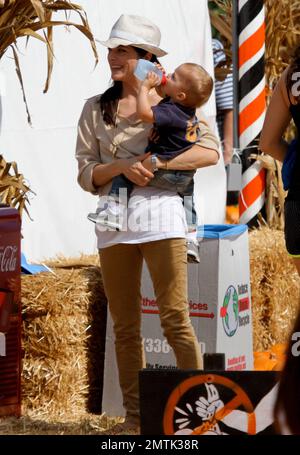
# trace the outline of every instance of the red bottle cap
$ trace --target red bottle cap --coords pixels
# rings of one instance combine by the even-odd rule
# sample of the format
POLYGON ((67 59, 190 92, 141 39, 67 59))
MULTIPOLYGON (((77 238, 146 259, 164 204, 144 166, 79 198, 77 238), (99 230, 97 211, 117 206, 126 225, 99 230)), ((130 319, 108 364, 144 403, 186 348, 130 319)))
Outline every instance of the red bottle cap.
POLYGON ((165 73, 163 73, 161 81, 161 85, 165 85, 167 81, 167 77, 166 77, 165 73))

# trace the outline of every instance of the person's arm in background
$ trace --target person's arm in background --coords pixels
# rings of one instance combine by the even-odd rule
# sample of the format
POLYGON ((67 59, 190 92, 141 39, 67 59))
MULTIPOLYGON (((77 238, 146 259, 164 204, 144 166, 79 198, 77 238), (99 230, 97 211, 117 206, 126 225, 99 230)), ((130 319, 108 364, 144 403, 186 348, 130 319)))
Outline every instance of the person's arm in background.
POLYGON ((226 165, 230 163, 232 159, 233 149, 233 110, 231 109, 229 110, 225 110, 224 112, 223 127, 223 154, 225 166, 226 165))
POLYGON ((288 145, 283 138, 284 133, 291 120, 291 114, 289 108, 290 104, 286 87, 286 77, 288 69, 285 70, 276 86, 266 113, 263 128, 260 137, 259 147, 264 153, 268 154, 277 160, 282 161, 284 160, 287 150, 288 145))

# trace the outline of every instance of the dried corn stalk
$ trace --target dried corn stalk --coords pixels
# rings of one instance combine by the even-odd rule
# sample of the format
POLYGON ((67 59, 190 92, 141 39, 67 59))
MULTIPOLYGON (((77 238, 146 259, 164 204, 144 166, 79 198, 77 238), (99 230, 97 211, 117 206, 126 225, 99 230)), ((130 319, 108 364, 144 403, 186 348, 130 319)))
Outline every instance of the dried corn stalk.
MULTIPOLYGON (((17 39, 21 37, 27 37, 27 40, 31 37, 41 41, 47 46, 47 78, 45 83, 44 92, 48 91, 53 65, 53 26, 62 25, 75 27, 89 39, 95 58, 97 65, 98 59, 94 38, 90 29, 85 12, 82 7, 69 1, 61 0, 0 0, 0 60, 7 50, 11 48, 15 62, 17 75, 20 83, 26 108, 28 122, 31 123, 31 120, 26 98, 18 55, 17 39), (62 20, 56 21, 52 20, 52 14, 59 11, 64 11, 66 15, 66 20, 62 20), (79 15, 80 23, 71 22, 67 19, 72 11, 79 15)), ((26 206, 28 200, 27 193, 31 190, 25 185, 23 175, 18 173, 16 163, 7 163, 1 155, 0 158, 0 202, 5 203, 17 208, 22 215, 23 208, 28 213, 26 206), (9 172, 12 169, 14 173, 12 176, 9 172)))
POLYGON ((27 185, 25 184, 23 175, 18 172, 17 164, 15 162, 7 163, 4 158, 0 154, 0 201, 2 204, 6 204, 19 210, 21 216, 24 209, 29 216, 29 214, 26 205, 29 203, 28 198, 28 193, 31 191, 27 185))
POLYGON ((283 70, 288 66, 292 53, 298 43, 299 46, 300 34, 300 5, 298 0, 282 0, 275 2, 272 0, 265 0, 266 16, 266 72, 267 84, 270 90, 269 95, 270 95, 283 70))
POLYGON ((94 38, 91 31, 85 14, 82 7, 69 1, 61 0, 5 0, 0 3, 0 60, 8 49, 12 48, 17 73, 21 86, 26 107, 28 120, 30 124, 30 116, 26 99, 18 56, 18 49, 16 44, 16 40, 21 37, 34 38, 44 42, 47 47, 47 53, 48 69, 44 92, 48 91, 53 65, 53 26, 61 25, 72 26, 76 28, 88 38, 91 44, 97 64, 98 58, 94 38), (81 23, 70 22, 69 20, 60 21, 52 21, 52 14, 59 11, 69 12, 74 12, 78 14, 81 23), (43 34, 39 34, 38 31, 43 31, 43 34))
POLYGON ((283 186, 281 175, 281 171, 282 163, 278 162, 268 155, 256 155, 252 154, 251 158, 259 160, 263 166, 266 170, 266 186, 267 188, 265 206, 267 223, 270 228, 283 230, 284 226, 284 206, 285 192, 283 186))

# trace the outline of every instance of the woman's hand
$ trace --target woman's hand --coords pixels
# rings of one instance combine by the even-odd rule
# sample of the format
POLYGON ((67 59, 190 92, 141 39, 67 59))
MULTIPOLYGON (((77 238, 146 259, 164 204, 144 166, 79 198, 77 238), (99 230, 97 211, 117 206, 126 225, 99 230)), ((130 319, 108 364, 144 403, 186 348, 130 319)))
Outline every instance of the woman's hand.
POLYGON ((150 156, 150 152, 145 154, 132 158, 126 160, 122 160, 122 172, 130 181, 139 186, 146 186, 153 177, 154 179, 154 174, 149 170, 144 167, 142 161, 146 159, 150 156))

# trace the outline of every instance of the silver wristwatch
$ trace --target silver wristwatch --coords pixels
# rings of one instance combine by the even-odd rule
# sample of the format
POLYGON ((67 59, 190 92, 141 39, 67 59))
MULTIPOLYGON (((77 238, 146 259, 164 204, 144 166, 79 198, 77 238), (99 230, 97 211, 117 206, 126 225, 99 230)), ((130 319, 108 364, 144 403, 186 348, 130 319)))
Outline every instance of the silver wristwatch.
POLYGON ((154 174, 154 172, 158 171, 157 162, 157 157, 154 153, 153 155, 152 153, 151 158, 152 171, 154 174))

